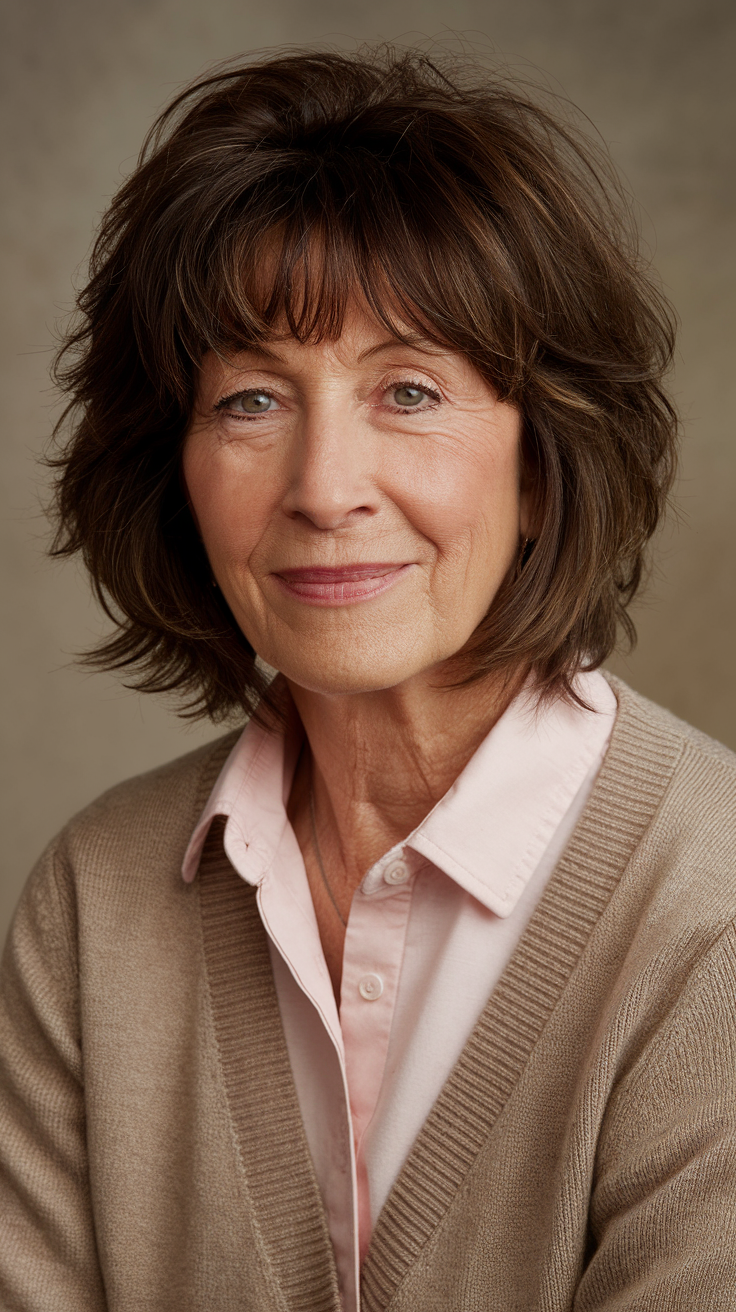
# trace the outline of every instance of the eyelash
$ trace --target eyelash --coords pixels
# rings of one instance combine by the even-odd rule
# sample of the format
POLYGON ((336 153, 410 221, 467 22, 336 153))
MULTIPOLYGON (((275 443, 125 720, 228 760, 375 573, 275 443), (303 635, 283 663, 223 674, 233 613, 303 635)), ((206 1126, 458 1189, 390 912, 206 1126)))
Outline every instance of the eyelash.
MULTIPOLYGON (((226 395, 217 401, 214 407, 214 412, 221 412, 226 411, 231 404, 242 397, 255 394, 261 394, 271 396, 272 394, 265 389, 252 388, 226 395)), ((261 416, 255 415, 248 415, 243 413, 232 416, 240 420, 248 420, 257 419, 261 416)))
MULTIPOLYGON (((406 415, 416 412, 425 412, 436 407, 441 401, 441 396, 439 392, 416 379, 404 378, 398 378, 388 383, 383 389, 382 397, 403 387, 408 387, 421 391, 429 400, 431 404, 420 407, 396 407, 394 413, 406 415)), ((218 400, 214 407, 215 412, 225 412, 233 402, 245 396, 261 393, 266 396, 274 396, 268 389, 250 388, 227 395, 218 400)), ((253 414, 237 413, 232 416, 239 421, 245 421, 249 422, 261 419, 263 415, 253 414)))

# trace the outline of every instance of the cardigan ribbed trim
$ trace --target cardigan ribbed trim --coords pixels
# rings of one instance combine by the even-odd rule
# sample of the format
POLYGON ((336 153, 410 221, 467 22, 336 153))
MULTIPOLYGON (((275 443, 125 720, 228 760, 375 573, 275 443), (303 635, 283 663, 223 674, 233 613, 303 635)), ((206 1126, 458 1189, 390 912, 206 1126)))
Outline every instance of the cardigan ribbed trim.
POLYGON ((660 724, 645 716, 624 685, 612 680, 621 704, 605 761, 590 800, 536 910, 404 1164, 378 1220, 361 1275, 361 1312, 381 1312, 444 1215, 504 1108, 634 850, 652 820, 684 745, 664 719, 660 724), (639 793, 631 797, 631 775, 637 775, 639 793))
MULTIPOLYGON (((377 1222, 361 1276, 361 1312, 382 1312, 444 1216, 514 1089, 629 860, 653 818, 683 748, 683 739, 661 712, 656 717, 622 684, 611 678, 620 706, 608 753, 584 815, 514 953, 405 1162, 377 1222), (631 777, 637 776, 637 794, 631 792, 631 777)), ((213 822, 200 864, 203 933, 210 996, 224 1083, 239 1150, 251 1192, 266 1260, 291 1309, 339 1309, 334 1261, 322 1205, 301 1120, 276 997, 265 931, 258 913, 255 891, 235 873, 223 850, 223 820, 213 822), (252 1044, 243 1045, 243 1033, 259 1036, 252 1044)), ((234 739, 229 738, 208 766, 201 783, 203 806, 234 739)))
POLYGON ((228 1104, 265 1267, 269 1271, 277 1304, 295 1312, 340 1312, 336 1269, 323 1206, 302 1123, 274 985, 267 939, 257 907, 256 890, 237 875, 223 851, 224 818, 217 817, 210 828, 199 866, 201 909, 206 969, 215 1033, 228 1104), (257 1036, 257 1041, 244 1042, 244 1036, 257 1036))

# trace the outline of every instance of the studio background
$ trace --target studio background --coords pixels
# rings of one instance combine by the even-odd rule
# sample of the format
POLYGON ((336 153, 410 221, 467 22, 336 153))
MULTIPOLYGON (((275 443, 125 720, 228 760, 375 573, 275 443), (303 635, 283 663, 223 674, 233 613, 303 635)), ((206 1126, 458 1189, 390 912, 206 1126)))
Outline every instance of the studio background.
POLYGON ((176 90, 212 62, 258 48, 303 42, 352 49, 358 40, 414 41, 463 33, 468 46, 545 82, 574 101, 600 130, 640 207, 641 226, 660 278, 682 321, 673 390, 684 420, 684 449, 676 517, 659 537, 653 581, 635 612, 640 638, 634 656, 609 662, 635 688, 736 749, 736 445, 733 430, 736 333, 733 323, 736 106, 736 10, 730 0, 379 0, 369 5, 338 0, 3 0, 0 52, 5 199, 0 248, 2 264, 2 651, 3 743, 0 938, 34 859, 68 816, 114 782, 182 753, 220 732, 208 724, 188 728, 164 703, 127 692, 113 678, 79 672, 70 655, 93 641, 103 628, 79 568, 45 560, 48 531, 41 511, 47 479, 37 463, 59 408, 48 381, 54 331, 71 306, 73 280, 80 282, 96 221, 133 163, 147 126, 176 90))

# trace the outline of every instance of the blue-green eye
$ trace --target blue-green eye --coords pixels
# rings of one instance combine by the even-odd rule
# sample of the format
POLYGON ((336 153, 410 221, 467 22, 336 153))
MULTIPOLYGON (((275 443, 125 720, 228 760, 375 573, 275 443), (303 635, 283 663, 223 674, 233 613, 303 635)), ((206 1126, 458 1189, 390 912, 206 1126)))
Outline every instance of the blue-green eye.
POLYGON ((240 394, 237 399, 239 405, 232 408, 241 409, 244 413, 253 414, 259 414, 267 411, 272 407, 273 399, 269 394, 261 391, 253 391, 240 394))
POLYGON ((393 398, 396 404, 403 408, 415 408, 426 398, 428 394, 420 388, 407 384, 403 384, 393 389, 393 398))
POLYGON ((244 393, 241 398, 241 405, 243 410, 247 413, 261 413, 268 410, 271 406, 272 402, 272 398, 267 394, 263 392, 244 393))
POLYGON ((249 391, 237 393, 223 398, 219 401, 216 409, 230 411, 236 414, 257 415, 267 412, 276 407, 274 399, 269 393, 256 389, 249 391))

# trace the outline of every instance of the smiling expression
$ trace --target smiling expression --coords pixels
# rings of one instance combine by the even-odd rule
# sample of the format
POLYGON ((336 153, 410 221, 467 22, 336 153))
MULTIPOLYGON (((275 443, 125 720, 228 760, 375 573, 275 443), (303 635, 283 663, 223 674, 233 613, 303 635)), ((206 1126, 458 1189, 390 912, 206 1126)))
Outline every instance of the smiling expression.
POLYGON ((306 343, 281 337, 256 350, 240 352, 226 363, 210 352, 201 365, 196 410, 184 446, 183 471, 190 502, 215 578, 239 626, 258 654, 297 684, 326 694, 384 689, 437 670, 467 643, 517 559, 529 512, 520 476, 520 416, 515 406, 502 402, 465 357, 422 340, 398 341, 368 313, 353 306, 338 340, 306 343))

